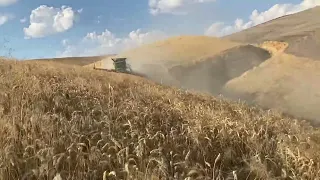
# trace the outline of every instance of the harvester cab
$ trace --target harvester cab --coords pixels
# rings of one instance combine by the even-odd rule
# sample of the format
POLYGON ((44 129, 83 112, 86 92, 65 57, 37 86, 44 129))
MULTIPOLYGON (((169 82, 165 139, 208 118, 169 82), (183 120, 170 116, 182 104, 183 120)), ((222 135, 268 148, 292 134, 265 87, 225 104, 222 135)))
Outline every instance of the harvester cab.
POLYGON ((127 58, 111 58, 113 62, 114 68, 115 71, 118 72, 124 72, 122 73, 132 72, 132 70, 130 66, 130 65, 127 64, 126 61, 127 58))

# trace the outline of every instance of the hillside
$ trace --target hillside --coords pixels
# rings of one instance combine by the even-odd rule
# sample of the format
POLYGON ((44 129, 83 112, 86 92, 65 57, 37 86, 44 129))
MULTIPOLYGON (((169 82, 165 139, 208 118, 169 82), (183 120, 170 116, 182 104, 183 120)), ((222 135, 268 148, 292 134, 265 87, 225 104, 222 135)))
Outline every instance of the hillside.
POLYGON ((101 60, 109 57, 114 55, 106 55, 104 56, 97 56, 79 57, 70 57, 56 58, 38 59, 31 59, 29 60, 38 61, 52 61, 65 64, 72 65, 84 66, 87 65, 97 62, 101 60))
POLYGON ((300 57, 305 57, 315 59, 320 59, 320 20, 319 16, 320 12, 320 7, 317 7, 290 15, 284 16, 270 21, 256 26, 237 33, 232 34, 222 39, 234 41, 242 43, 261 43, 265 41, 284 41, 289 45, 285 52, 300 57))
POLYGON ((140 46, 136 48, 130 49, 119 54, 115 57, 126 57, 132 66, 135 66, 135 63, 140 64, 136 66, 140 66, 142 64, 159 64, 173 66, 171 65, 184 63, 196 60, 203 56, 212 55, 216 54, 222 51, 240 44, 225 40, 221 40, 217 38, 205 36, 177 36, 173 37, 153 43, 140 46))
MULTIPOLYGON (((127 57, 127 62, 134 71, 147 75, 149 79, 161 83, 168 85, 174 85, 179 86, 181 85, 181 81, 172 76, 169 72, 169 69, 172 67, 191 63, 203 59, 202 57, 218 54, 225 50, 239 45, 239 43, 236 43, 225 40, 221 40, 217 38, 205 36, 176 36, 149 44, 146 44, 136 48, 125 51, 112 57, 127 57)), ((108 57, 100 61, 84 66, 90 68, 94 66, 101 68, 110 69, 114 68, 113 67, 111 57, 108 57)))
POLYGON ((320 113, 318 109, 320 105, 320 84, 318 83, 320 78, 320 62, 305 58, 300 58, 287 54, 278 54, 254 69, 250 70, 241 76, 231 80, 225 86, 227 92, 234 97, 243 99, 243 100, 269 108, 275 108, 281 110, 297 117, 299 117, 316 120, 317 125, 320 123, 320 113))
POLYGON ((270 112, 265 112, 257 108, 249 108, 242 104, 235 104, 209 96, 189 93, 168 87, 158 85, 145 79, 122 74, 101 72, 79 67, 44 61, 13 62, 0 60, 0 168, 0 179, 53 179, 53 177, 65 179, 126 179, 130 177, 134 179, 151 179, 155 180, 172 178, 179 179, 233 179, 294 179, 298 178, 313 179, 320 176, 320 149, 319 145, 320 131, 302 122, 270 112))
POLYGON ((183 88, 198 90, 211 93, 216 95, 220 93, 221 89, 228 81, 234 78, 239 76, 245 72, 253 68, 271 57, 271 53, 268 51, 261 48, 250 45, 241 45, 226 50, 221 52, 216 55, 204 57, 194 63, 191 63, 180 65, 175 66, 169 70, 172 76, 177 79, 180 83, 179 85, 185 87, 183 88))

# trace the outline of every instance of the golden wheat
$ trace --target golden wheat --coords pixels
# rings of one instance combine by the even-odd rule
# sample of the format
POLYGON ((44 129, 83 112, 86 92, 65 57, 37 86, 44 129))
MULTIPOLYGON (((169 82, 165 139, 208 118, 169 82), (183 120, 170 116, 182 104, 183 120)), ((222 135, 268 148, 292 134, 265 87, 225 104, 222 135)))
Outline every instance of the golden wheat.
POLYGON ((0 179, 6 180, 13 179, 148 179, 156 180, 165 179, 233 179, 237 180, 248 179, 317 179, 320 175, 320 131, 304 122, 294 120, 276 113, 263 111, 255 107, 248 107, 240 103, 233 103, 205 95, 185 92, 170 87, 162 86, 141 78, 113 73, 98 72, 82 68, 47 62, 22 62, 0 61, 0 179))

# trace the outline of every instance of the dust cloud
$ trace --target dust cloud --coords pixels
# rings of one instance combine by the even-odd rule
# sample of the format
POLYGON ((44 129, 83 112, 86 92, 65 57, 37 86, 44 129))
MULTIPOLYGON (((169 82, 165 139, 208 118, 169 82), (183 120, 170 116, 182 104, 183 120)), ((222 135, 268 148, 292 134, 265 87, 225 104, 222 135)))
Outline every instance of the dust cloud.
POLYGON ((138 59, 140 60, 134 59, 130 59, 130 58, 126 60, 128 64, 132 70, 132 71, 140 74, 143 75, 149 79, 156 82, 160 84, 175 86, 179 86, 180 82, 176 80, 176 78, 169 73, 169 68, 167 63, 166 62, 168 61, 154 61, 151 59, 146 60, 138 59))
POLYGON ((223 86, 230 80, 259 65, 263 62, 271 57, 271 54, 266 50, 250 45, 242 45, 227 50, 217 55, 213 56, 206 57, 202 59, 191 65, 183 66, 185 65, 175 66, 168 71, 184 86, 184 88, 201 91, 215 95, 221 94, 223 86))
POLYGON ((251 70, 244 74, 231 80, 225 85, 224 90, 228 97, 241 99, 241 100, 251 104, 259 105, 265 109, 273 109, 298 118, 307 120, 315 125, 320 125, 320 112, 318 107, 320 106, 320 92, 319 94, 320 84, 318 83, 320 76, 320 62, 312 59, 297 57, 296 56, 283 53, 273 57, 256 68, 251 70))
MULTIPOLYGON (((259 65, 263 62, 271 57, 271 54, 267 50, 250 45, 241 45, 221 52, 219 54, 199 59, 194 62, 177 65, 173 63, 177 61, 166 59, 160 60, 154 59, 151 57, 147 59, 142 57, 138 59, 128 57, 127 62, 133 71, 143 75, 149 79, 161 84, 173 86, 187 90, 191 90, 208 93, 215 95, 221 94, 223 86, 230 80, 259 65)), ((104 65, 105 68, 112 68, 112 61, 110 58, 104 65)))

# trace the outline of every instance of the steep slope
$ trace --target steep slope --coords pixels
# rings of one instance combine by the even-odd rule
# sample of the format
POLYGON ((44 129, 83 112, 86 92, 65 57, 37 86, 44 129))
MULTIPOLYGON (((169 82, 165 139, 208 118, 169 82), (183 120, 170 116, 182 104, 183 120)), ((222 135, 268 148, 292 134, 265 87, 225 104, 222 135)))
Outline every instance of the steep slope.
MULTIPOLYGON (((147 75, 151 79, 157 82, 172 85, 176 85, 180 83, 176 79, 172 77, 168 71, 168 69, 176 65, 186 64, 198 60, 202 60, 201 57, 217 54, 225 50, 239 45, 239 43, 235 43, 227 40, 221 40, 217 38, 205 36, 177 36, 153 43, 144 45, 121 53, 114 57, 126 57, 128 63, 134 71, 147 75)), ((107 68, 113 68, 112 61, 109 57, 95 63, 96 67, 107 68)), ((92 68, 93 64, 85 66, 92 68)))
POLYGON ((319 144, 320 134, 319 130, 299 121, 293 123, 294 119, 238 104, 234 104, 208 96, 188 93, 165 87, 137 77, 114 73, 105 73, 89 70, 85 68, 43 61, 39 62, 29 61, 16 63, 0 60, 0 180, 23 179, 149 179, 155 180, 166 179, 246 179, 250 180, 289 179, 293 176, 299 179, 315 179, 320 176, 320 149, 319 144))
POLYGON ((233 47, 240 44, 226 40, 222 40, 217 38, 204 36, 177 36, 153 43, 136 48, 120 53, 119 56, 123 57, 127 57, 129 61, 156 62, 164 62, 169 65, 179 63, 177 64, 193 61, 201 57, 216 54, 222 51, 233 47))
POLYGON ((189 63, 185 65, 179 65, 174 67, 170 69, 170 73, 180 82, 180 86, 183 86, 184 88, 198 90, 207 92, 215 94, 219 94, 221 89, 225 84, 228 81, 236 77, 258 65, 271 57, 271 55, 268 51, 261 48, 250 45, 242 45, 232 48, 228 49, 216 55, 212 56, 205 57, 198 61, 194 63, 189 63))
POLYGON ((292 55, 284 54, 278 54, 262 64, 258 67, 245 73, 245 74, 228 82, 225 87, 225 92, 229 97, 240 98, 249 102, 260 105, 267 108, 274 108, 292 115, 299 117, 315 120, 320 124, 320 113, 319 109, 320 105, 320 86, 319 82, 320 76, 320 62, 305 58, 299 58, 292 55))
POLYGON ((295 14, 284 16, 256 26, 243 31, 226 36, 222 39, 229 40, 244 43, 261 43, 265 41, 283 41, 288 43, 288 48, 284 51, 287 53, 302 57, 306 57, 316 59, 320 59, 320 17, 320 7, 316 7, 311 9, 300 12, 295 14))

